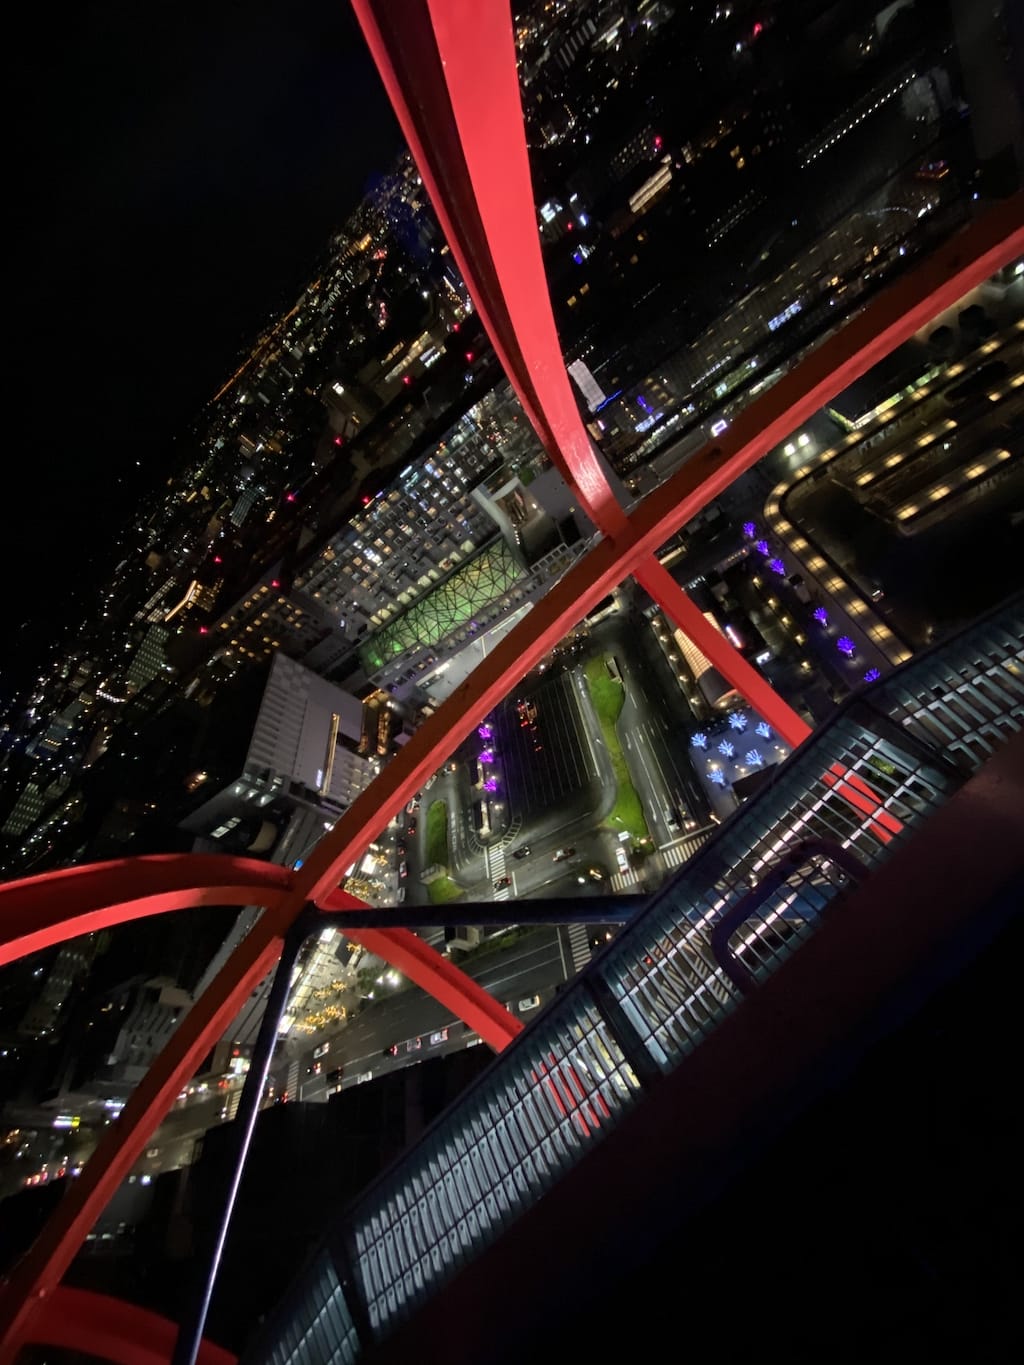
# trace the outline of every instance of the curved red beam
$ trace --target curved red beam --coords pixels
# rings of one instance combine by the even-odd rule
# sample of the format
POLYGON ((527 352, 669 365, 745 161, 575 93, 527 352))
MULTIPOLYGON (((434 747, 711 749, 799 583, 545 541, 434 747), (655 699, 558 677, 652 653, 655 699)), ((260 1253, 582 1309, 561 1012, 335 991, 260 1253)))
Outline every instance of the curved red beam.
MULTIPOLYGON (((84 1289, 61 1285, 54 1292, 46 1313, 37 1315, 25 1343, 80 1352, 119 1365, 166 1365, 171 1358, 178 1329, 176 1324, 156 1313, 115 1298, 84 1289)), ((204 1338, 197 1357, 197 1365, 237 1365, 237 1356, 204 1338)))
POLYGON ((579 416, 554 324, 541 254, 525 140, 510 5, 477 0, 410 0, 398 6, 391 0, 353 0, 353 7, 438 218, 494 349, 547 453, 574 488, 588 517, 607 535, 625 534, 628 523, 579 416))
POLYGON ((284 930, 302 907, 263 914, 211 984, 182 1021, 163 1051, 129 1098, 120 1116, 105 1132, 93 1154, 21 1262, 11 1272, 0 1295, 0 1362, 12 1361, 39 1316, 52 1314, 50 1301, 62 1277, 100 1213, 141 1154, 149 1138, 181 1090, 237 1014, 248 995, 270 971, 280 954, 284 930))
POLYGON ((122 859, 57 870, 0 885, 0 965, 83 934, 188 906, 280 905, 292 890, 292 870, 258 860, 225 855, 176 853, 122 859))
POLYGON ((522 1031, 523 1022, 490 994, 410 930, 397 928, 388 930, 368 929, 345 931, 350 939, 382 958, 424 989, 461 1019, 496 1051, 501 1051, 522 1031))

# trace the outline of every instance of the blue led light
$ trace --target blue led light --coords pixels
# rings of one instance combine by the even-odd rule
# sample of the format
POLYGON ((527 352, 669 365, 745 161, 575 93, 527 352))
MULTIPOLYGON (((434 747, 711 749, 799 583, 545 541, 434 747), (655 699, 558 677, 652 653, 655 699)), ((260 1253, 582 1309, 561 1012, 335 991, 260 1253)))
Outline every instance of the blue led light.
POLYGON ((855 642, 849 637, 843 634, 836 642, 836 649, 848 658, 852 658, 856 649, 855 642))
POLYGON ((881 677, 881 673, 878 668, 872 667, 865 672, 864 677, 864 682, 869 683, 876 681, 881 677))
POLYGON ((748 720, 745 713, 738 711, 730 712, 728 719, 728 723, 731 729, 741 732, 747 728, 748 720))
POLYGON ((705 732, 695 732, 691 738, 691 745, 696 748, 704 750, 708 748, 708 738, 705 732))
POLYGON ((736 752, 735 747, 729 740, 722 740, 718 746, 718 752, 727 758, 733 758, 736 752))
POLYGON ((766 740, 771 739, 772 735, 771 727, 766 722, 760 721, 755 728, 756 734, 766 740))

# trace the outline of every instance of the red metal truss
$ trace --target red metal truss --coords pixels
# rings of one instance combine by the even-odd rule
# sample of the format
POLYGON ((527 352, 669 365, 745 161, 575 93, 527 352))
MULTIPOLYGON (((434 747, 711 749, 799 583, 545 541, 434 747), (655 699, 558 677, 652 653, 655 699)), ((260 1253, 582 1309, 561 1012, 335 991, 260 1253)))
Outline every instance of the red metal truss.
MULTIPOLYGON (((171 1357, 178 1326, 162 1316, 115 1298, 84 1289, 61 1285, 56 1289, 46 1314, 40 1314, 33 1340, 40 1345, 78 1352, 119 1365, 165 1365, 171 1357)), ((198 1354, 197 1365, 236 1365, 237 1357, 229 1351, 204 1339, 198 1354)))
POLYGON ((400 5, 379 0, 353 0, 354 9, 450 248, 496 352, 544 448, 575 489, 589 518, 609 536, 624 532, 627 522, 584 428, 570 386, 551 311, 538 236, 522 115, 509 5, 477 0, 405 0, 400 5))
POLYGON ((167 854, 116 860, 51 872, 0 885, 0 966, 69 939, 126 922, 189 906, 229 906, 260 905, 275 909, 292 891, 292 874, 288 868, 252 859, 212 854, 167 854))
MULTIPOLYGON (((613 588, 633 573, 713 661, 721 637, 689 616, 701 616, 653 559, 661 545, 759 458, 919 328, 1024 250, 1024 196, 997 206, 890 288, 744 411, 719 441, 701 452, 627 517, 618 504, 582 426, 557 344, 536 236, 508 7, 483 0, 354 0, 356 9, 454 253, 505 368, 548 450, 606 537, 542 599, 423 726, 297 871, 219 858, 199 885, 195 864, 137 860, 33 878, 0 893, 0 940, 13 956, 91 929, 177 906, 251 903, 270 906, 181 1025, 6 1286, 0 1305, 0 1359, 10 1359, 20 1341, 46 1340, 45 1321, 55 1311, 57 1284, 104 1204, 126 1175, 184 1083, 276 960, 285 931, 308 903, 340 909, 343 873, 453 750, 529 670, 613 588)), ((437 995, 498 1046, 516 1031, 493 1002, 486 1003, 398 929, 352 933, 437 995)), ((803 733, 755 699, 757 675, 738 681, 732 648, 716 665, 793 744, 803 733)), ((857 790, 870 819, 882 821, 873 792, 857 790)))

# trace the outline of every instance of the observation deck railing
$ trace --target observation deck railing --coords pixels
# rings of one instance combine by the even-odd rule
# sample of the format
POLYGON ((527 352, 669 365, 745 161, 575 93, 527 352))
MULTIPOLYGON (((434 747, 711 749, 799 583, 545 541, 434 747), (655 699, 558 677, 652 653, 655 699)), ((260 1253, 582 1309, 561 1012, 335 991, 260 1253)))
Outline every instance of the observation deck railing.
POLYGON ((843 897, 907 840, 1011 735, 1024 729, 1024 597, 1018 597, 979 623, 850 699, 722 828, 408 1152, 352 1205, 244 1358, 248 1365, 357 1361, 362 1344, 381 1340, 470 1260, 477 1256, 644 1098, 645 1089, 674 1068, 822 925, 825 917, 842 913, 843 897))

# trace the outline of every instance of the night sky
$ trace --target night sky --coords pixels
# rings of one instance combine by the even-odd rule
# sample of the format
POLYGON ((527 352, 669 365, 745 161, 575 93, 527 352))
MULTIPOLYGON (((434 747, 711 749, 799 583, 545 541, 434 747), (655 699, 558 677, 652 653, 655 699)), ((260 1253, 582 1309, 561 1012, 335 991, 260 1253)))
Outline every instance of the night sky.
POLYGON ((26 17, 22 48, 9 50, 16 124, 9 129, 8 210, 15 227, 7 327, 9 376, 2 553, 9 616, 0 655, 4 691, 54 636, 58 622, 83 619, 110 560, 111 539, 141 490, 165 480, 174 467, 176 441, 233 368, 239 351, 277 309, 294 301, 321 246, 403 145, 347 0, 155 0, 112 0, 59 12, 40 5, 26 17))

